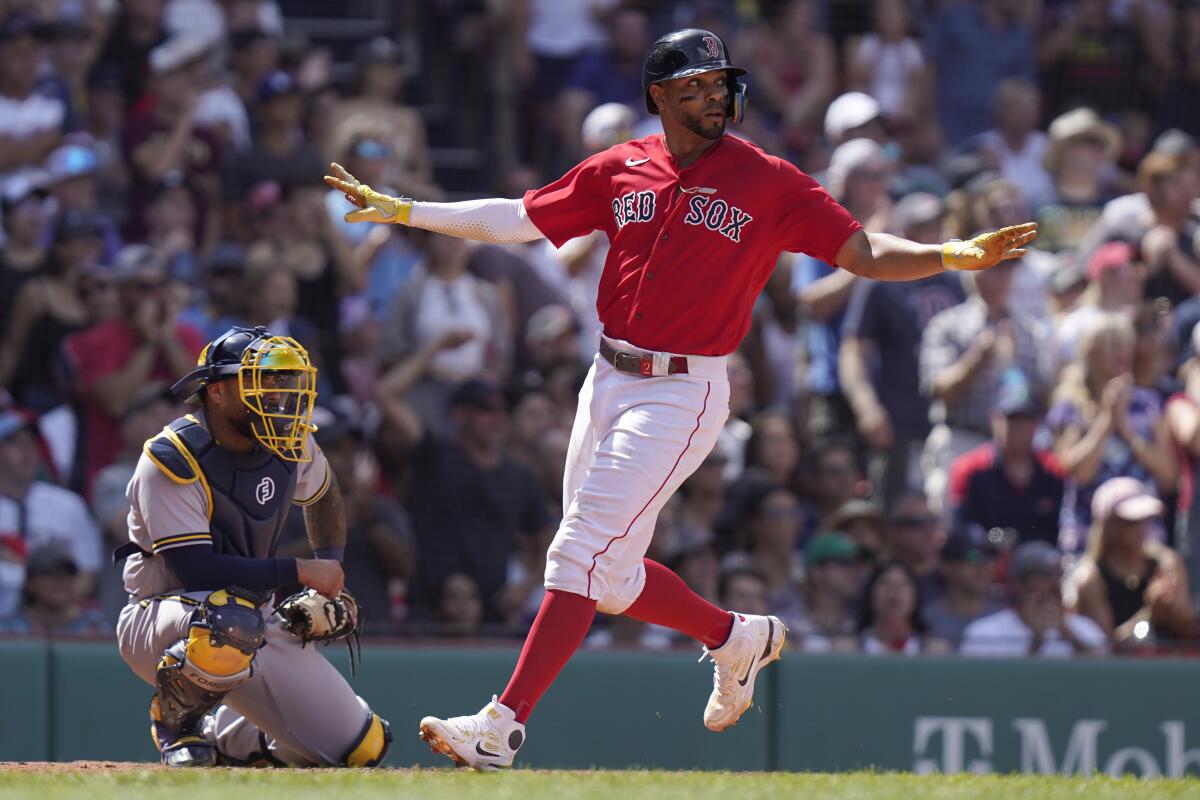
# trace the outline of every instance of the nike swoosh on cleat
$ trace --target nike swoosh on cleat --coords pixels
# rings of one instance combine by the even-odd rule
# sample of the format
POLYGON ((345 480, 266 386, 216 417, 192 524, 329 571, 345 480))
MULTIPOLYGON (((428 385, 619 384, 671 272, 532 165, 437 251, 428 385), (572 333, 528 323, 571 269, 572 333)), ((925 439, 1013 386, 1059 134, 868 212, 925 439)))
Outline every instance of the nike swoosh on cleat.
POLYGON ((625 161, 625 165, 630 167, 634 167, 648 162, 650 159, 648 156, 647 158, 639 159, 627 158, 625 161))
POLYGON ((772 619, 768 618, 769 630, 768 641, 760 660, 767 658, 770 654, 772 649, 774 628, 772 619))
POLYGON ((483 749, 480 743, 477 743, 476 748, 475 747, 477 753, 482 756, 492 758, 503 758, 500 754, 493 753, 483 749))

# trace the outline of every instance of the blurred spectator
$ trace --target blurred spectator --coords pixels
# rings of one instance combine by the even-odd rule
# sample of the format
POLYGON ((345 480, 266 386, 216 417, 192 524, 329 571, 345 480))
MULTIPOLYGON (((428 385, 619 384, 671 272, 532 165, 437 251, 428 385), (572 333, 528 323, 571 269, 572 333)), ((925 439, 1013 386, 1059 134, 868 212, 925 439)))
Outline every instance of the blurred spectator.
POLYGON ((890 121, 902 123, 921 123, 931 106, 929 72, 920 44, 909 35, 912 28, 909 9, 903 0, 873 0, 871 7, 872 30, 859 37, 852 37, 846 46, 846 87, 867 92, 878 102, 883 116, 890 121))
POLYGON ((992 594, 997 553, 984 534, 982 528, 970 527, 958 530, 948 538, 941 552, 940 576, 945 589, 945 593, 922 606, 922 615, 928 626, 929 635, 949 643, 954 650, 959 647, 966 627, 975 620, 1002 610, 1003 606, 992 594))
POLYGON ((1065 316, 1054 329, 1059 361, 1064 365, 1076 359, 1080 340, 1086 330, 1108 315, 1119 314, 1131 318, 1142 295, 1143 282, 1133 249, 1125 242, 1114 241, 1104 244, 1093 252, 1087 263, 1086 274, 1090 287, 1079 300, 1077 307, 1065 316))
POLYGON ((387 132, 388 166, 391 172, 383 185, 393 187, 398 193, 426 199, 437 199, 441 192, 434 185, 433 166, 429 151, 424 120, 416 110, 403 104, 403 50, 397 42, 385 37, 376 37, 361 45, 356 55, 356 70, 349 93, 335 108, 332 115, 336 122, 330 136, 332 153, 339 153, 353 140, 369 130, 381 129, 387 132))
POLYGON ((866 581, 861 597, 857 625, 862 653, 869 655, 883 655, 890 654, 912 656, 931 649, 935 651, 939 648, 931 641, 921 642, 926 628, 920 613, 921 597, 916 580, 907 567, 899 561, 885 561, 876 567, 866 581))
POLYGON ((862 591, 867 572, 860 548, 842 533, 833 532, 819 535, 808 542, 804 549, 805 579, 801 602, 792 619, 786 622, 794 647, 810 652, 849 651, 855 649, 856 621, 856 603, 862 591))
POLYGON ((1040 541, 1020 544, 1014 552, 1009 568, 1010 592, 1010 607, 979 619, 966 626, 959 654, 971 656, 1006 657, 1036 656, 1062 658, 1105 654, 1108 649, 1105 632, 1091 620, 1081 615, 1064 612, 1061 588, 1062 567, 1060 553, 1050 545, 1040 541))
POLYGON ((824 520, 847 503, 869 492, 854 443, 848 439, 828 439, 815 445, 807 461, 807 474, 805 478, 806 494, 812 505, 811 510, 815 518, 809 520, 805 533, 812 533, 814 527, 820 526, 824 520))
POLYGON ((1200 92, 1200 5, 1193 3, 1185 3, 1178 8, 1176 19, 1176 45, 1173 56, 1175 63, 1162 98, 1158 105, 1157 127, 1162 129, 1181 128, 1195 133, 1200 131, 1200 108, 1190 100, 1200 92))
MULTIPOLYGON (((123 447, 115 461, 97 473, 88 493, 92 510, 99 524, 105 553, 129 541, 127 518, 129 507, 126 490, 145 442, 157 434, 180 414, 179 404, 162 382, 151 382, 138 389, 122 421, 120 430, 123 447)), ((98 599, 100 608, 106 619, 114 621, 128 599, 119 569, 104 569, 99 574, 98 599)))
POLYGON ((602 47, 592 49, 580 56, 567 77, 559 98, 558 119, 567 162, 583 152, 581 137, 582 123, 590 110, 603 103, 621 103, 641 112, 646 103, 642 80, 642 64, 653 38, 646 13, 633 8, 617 8, 605 21, 608 34, 607 43, 602 47))
POLYGON ((932 20, 927 30, 927 53, 935 73, 937 110, 948 144, 955 146, 987 127, 991 102, 1000 83, 1010 77, 1034 78, 1033 40, 1031 32, 1022 17, 1022 4, 1016 0, 967 0, 945 5, 932 20), (987 41, 987 47, 979 47, 979 41, 987 41))
POLYGON ((761 21, 738 42, 735 52, 743 54, 737 63, 752 73, 758 104, 765 109, 770 119, 778 126, 784 146, 802 158, 815 145, 820 133, 824 111, 835 91, 837 79, 836 49, 829 35, 820 29, 818 22, 819 6, 814 0, 777 0, 764 5, 761 21))
POLYGON ((163 23, 163 10, 166 0, 123 0, 99 60, 115 66, 124 90, 126 102, 131 106, 141 99, 153 66, 150 60, 151 52, 166 39, 166 30, 163 23))
POLYGON ((1171 69, 1170 32, 1162 29, 1162 23, 1171 24, 1161 11, 1167 6, 1147 1, 1120 8, 1102 0, 1080 0, 1074 3, 1053 4, 1047 7, 1047 29, 1038 44, 1038 58, 1054 110, 1059 112, 1074 105, 1085 104, 1107 113, 1142 107, 1145 90, 1155 83, 1149 65, 1164 74, 1171 69))
MULTIPOLYGON (((97 260, 105 264, 110 264, 121 246, 121 238, 113 220, 101 210, 97 174, 99 163, 96 152, 91 146, 78 143, 64 143, 51 152, 44 163, 44 180, 41 184, 48 190, 57 216, 73 210, 86 212, 93 217, 103 238, 104 246, 97 260)), ((43 243, 49 245, 53 238, 53 224, 48 224, 43 231, 43 243)))
POLYGON ((126 100, 115 65, 100 62, 90 70, 87 80, 87 102, 85 110, 84 130, 97 157, 97 179, 101 205, 123 221, 129 178, 129 166, 122 157, 122 132, 126 117, 126 100))
POLYGON ((767 583, 768 606, 771 614, 778 616, 789 628, 799 620, 803 601, 800 592, 804 572, 798 545, 803 512, 799 499, 792 491, 782 486, 764 487, 752 498, 746 510, 745 525, 747 545, 745 561, 764 577, 767 583))
POLYGON ((726 486, 723 475, 727 459, 720 450, 714 450, 705 459, 693 474, 683 483, 678 491, 680 502, 678 513, 679 540, 678 547, 687 549, 701 542, 708 542, 712 540, 726 497, 726 486))
POLYGON ((20 610, 11 617, 0 618, 0 634, 53 637, 64 636, 90 636, 111 635, 111 624, 97 609, 84 607, 85 593, 81 588, 79 569, 72 554, 59 543, 47 543, 32 550, 25 564, 25 579, 20 610))
POLYGON ((80 486, 90 487, 99 470, 113 462, 122 448, 120 425, 139 389, 154 380, 169 384, 192 368, 205 342, 197 329, 178 321, 179 301, 167 292, 167 274, 161 258, 147 245, 127 245, 119 255, 114 270, 119 296, 120 314, 69 337, 63 345, 76 382, 78 412, 82 428, 82 456, 75 465, 82 468, 80 486))
POLYGON ((531 470, 507 457, 502 447, 509 423, 503 395, 496 385, 473 379, 456 386, 448 399, 454 434, 446 439, 429 429, 406 403, 405 396, 410 385, 399 379, 380 389, 379 401, 386 419, 401 430, 410 447, 409 458, 412 467, 405 506, 410 512, 417 543, 417 564, 411 597, 415 607, 429 611, 437 607, 440 590, 449 576, 462 571, 476 581, 483 603, 486 622, 501 622, 499 599, 507 577, 509 562, 522 536, 544 540, 550 524, 541 488, 531 470))
POLYGON ((941 553, 947 539, 947 531, 941 519, 930 511, 928 501, 921 492, 911 491, 899 495, 888 519, 888 536, 890 557, 904 565, 920 588, 922 602, 931 602, 942 595, 944 589, 939 572, 941 553))
POLYGON ((821 531, 838 531, 854 542, 859 548, 864 558, 877 562, 889 548, 886 540, 884 520, 881 509, 875 503, 862 499, 853 499, 848 501, 822 520, 821 531))
POLYGON ((1179 376, 1184 386, 1182 391, 1171 396, 1167 401, 1164 414, 1181 464, 1180 492, 1175 541, 1187 560, 1186 566, 1191 586, 1200 583, 1200 324, 1192 326, 1192 354, 1179 369, 1179 376))
POLYGON ((246 109, 252 108, 255 102, 258 88, 266 77, 280 67, 280 38, 256 22, 242 26, 232 26, 229 35, 229 64, 231 72, 231 85, 246 109))
POLYGON ((60 405, 66 398, 62 385, 60 347, 70 334, 92 322, 78 288, 85 266, 96 260, 102 245, 96 217, 86 212, 72 211, 63 214, 55 224, 53 244, 42 271, 22 284, 14 299, 7 329, 0 343, 0 386, 6 387, 17 403, 40 413, 60 405))
MULTIPOLYGON (((195 67, 206 54, 209 44, 194 37, 178 37, 153 48, 149 61, 149 95, 145 102, 132 109, 123 133, 122 150, 131 170, 125 235, 132 241, 140 241, 145 234, 147 209, 163 180, 182 180, 191 192, 197 216, 194 236, 198 246, 205 246, 219 234, 215 204, 218 194, 219 172, 222 156, 218 137, 195 121, 198 98, 195 67)), ((158 0, 136 0, 136 3, 154 3, 158 0)))
POLYGON ((1120 134, 1114 126, 1100 118, 1090 108, 1077 108, 1056 118, 1049 126, 1049 144, 1044 161, 1054 183, 1054 197, 1036 210, 1039 233, 1036 248, 1055 252, 1078 246, 1091 226, 1098 220, 1105 204, 1121 193, 1116 178, 1115 159, 1121 148, 1120 134))
POLYGON ((790 415, 782 412, 768 410, 759 412, 750 423, 751 432, 746 442, 743 471, 729 487, 725 509, 720 516, 718 526, 728 540, 724 544, 725 548, 732 547, 745 548, 747 543, 738 539, 744 532, 738 529, 750 507, 763 491, 773 486, 797 487, 800 449, 794 424, 790 415))
MULTIPOLYGON (((858 430, 873 453, 872 478, 886 506, 903 490, 911 488, 917 476, 920 449, 930 430, 928 401, 920 394, 918 382, 918 354, 922 331, 937 313, 961 303, 966 296, 957 275, 942 273, 921 280, 902 283, 859 281, 854 288, 846 314, 838 360, 840 382, 856 418, 858 430)), ((903 235, 917 242, 933 244, 941 243, 941 230, 915 214, 907 219, 903 235)))
MULTIPOLYGON (((254 105, 256 125, 254 143, 247 151, 236 155, 227 161, 222 172, 223 199, 226 205, 226 218, 230 231, 236 237, 246 241, 249 234, 240 218, 252 187, 269 180, 288 188, 302 184, 311 184, 315 190, 322 188, 318 181, 322 171, 323 160, 315 149, 305 140, 302 127, 304 100, 301 88, 293 76, 281 70, 275 70, 264 77, 257 88, 254 105)), ((316 219, 304 219, 306 225, 317 223, 316 219)))
POLYGON ((48 219, 45 191, 38 183, 27 178, 9 182, 6 189, 0 193, 0 218, 3 224, 4 240, 0 248, 0 332, 6 337, 16 296, 24 283, 39 276, 44 268, 49 248, 42 240, 42 233, 48 219))
MULTIPOLYGON (((102 564, 100 533, 82 498, 67 490, 36 478, 41 464, 34 426, 22 412, 11 410, 0 413, 0 541, 22 561, 45 544, 56 543, 68 551, 81 572, 78 580, 80 597, 86 596, 94 588, 96 576, 102 564)), ((0 608, 0 616, 11 613, 14 608, 0 608)), ((0 591, 0 597, 8 596, 8 592, 0 591)))
POLYGON ((924 392, 932 398, 931 421, 935 424, 925 444, 924 463, 925 490, 936 512, 944 512, 950 465, 956 458, 986 442, 990 436, 990 413, 1007 370, 1018 369, 1034 393, 1044 392, 1051 379, 1051 365, 1033 322, 1010 310, 1009 299, 1016 263, 1008 260, 985 272, 963 274, 963 281, 969 293, 966 302, 935 315, 923 332, 919 357, 920 379, 924 392))
MULTIPOLYGON (((446 400, 454 384, 486 374, 500 380, 507 376, 506 334, 498 295, 494 286, 473 276, 467 268, 473 250, 464 240, 433 233, 418 234, 423 257, 393 300, 384 341, 385 357, 393 363, 390 374, 415 372, 402 380, 411 390, 409 403, 436 433, 447 431, 446 400)), ((380 383, 388 383, 386 375, 380 383)))
POLYGON ((37 90, 44 47, 35 34, 35 20, 19 12, 8 14, 0 23, 0 184, 39 164, 61 139, 66 121, 67 107, 61 99, 49 96, 37 90))
POLYGON ((170 279, 178 284, 185 296, 184 303, 190 301, 191 292, 198 286, 200 278, 198 260, 199 252, 195 239, 197 212, 191 191, 179 180, 179 176, 173 175, 151 189, 149 197, 150 201, 146 215, 146 231, 142 242, 154 248, 163 259, 170 279))
MULTIPOLYGON (((804 333, 807 358, 805 381, 807 412, 807 435, 812 438, 851 435, 854 431, 854 417, 840 387, 838 375, 838 357, 846 310, 852 291, 859 280, 855 275, 803 254, 795 254, 792 287, 805 317, 804 333)), ((889 223, 891 203, 887 195, 887 182, 890 166, 878 142, 866 139, 855 139, 839 146, 834 152, 828 179, 829 187, 835 198, 857 218, 873 230, 884 230, 889 223)), ((839 97, 830 108, 831 114, 839 104, 849 106, 846 116, 857 110, 854 105, 871 105, 875 101, 860 92, 839 97), (864 102, 851 101, 856 96, 864 102)), ((866 108, 860 116, 838 122, 858 122, 868 113, 877 113, 877 109, 866 108)), ((826 135, 831 134, 827 115, 826 135)), ((865 131, 861 124, 853 130, 865 131)))
POLYGON ((41 92, 61 98, 66 106, 65 130, 78 131, 85 126, 84 114, 89 102, 88 75, 103 43, 100 39, 102 25, 92 24, 82 7, 67 7, 57 9, 57 18, 42 22, 39 26, 40 33, 47 45, 48 63, 42 65, 41 92))
POLYGON ((954 526, 960 529, 976 524, 986 530, 997 528, 1015 530, 1021 541, 1039 540, 1054 544, 1058 541, 1058 523, 1063 500, 1064 484, 1062 469, 1052 453, 1035 445, 1035 435, 1044 415, 1044 407, 1022 376, 1010 373, 1001 381, 990 416, 992 440, 957 458, 950 468, 949 503, 954 526))
POLYGON ((462 573, 448 575, 442 584, 438 601, 436 618, 438 623, 437 634, 441 636, 463 638, 476 637, 481 634, 483 615, 483 605, 481 601, 479 586, 470 575, 462 573))
POLYGON ((1190 638, 1195 634, 1195 613, 1188 587, 1187 575, 1179 556, 1165 545, 1149 540, 1150 522, 1163 514, 1163 504, 1145 486, 1132 478, 1111 478, 1097 489, 1092 500, 1093 529, 1089 537, 1087 555, 1081 560, 1073 577, 1078 595, 1075 610, 1097 623, 1117 648, 1133 648, 1153 644, 1156 640, 1190 638))
POLYGON ((1200 193, 1200 173, 1183 157, 1151 152, 1140 162, 1138 169, 1138 183, 1148 200, 1151 212, 1149 229, 1140 240, 1140 249, 1146 272, 1144 291, 1148 299, 1166 297, 1174 306, 1200 292, 1200 260, 1195 237, 1197 225, 1191 210, 1200 193))
POLYGON ((1164 401, 1178 390, 1180 385, 1173 375, 1175 361, 1174 344, 1171 334, 1170 306, 1163 298, 1141 304, 1134 317, 1135 340, 1132 373, 1134 386, 1148 389, 1157 394, 1160 401, 1164 401))
POLYGON ((235 243, 226 241, 215 246, 204 263, 202 274, 202 287, 193 304, 180 312, 180 321, 200 330, 203 341, 213 341, 232 326, 238 324, 240 305, 243 301, 243 280, 246 267, 246 253, 244 248, 235 243))
MULTIPOLYGON (((320 344, 324 339, 311 322, 297 313, 298 301, 297 280, 295 274, 259 252, 250 257, 240 284, 241 294, 239 298, 241 306, 240 324, 265 327, 276 335, 293 337, 311 353, 319 369, 329 370, 320 344)), ((327 376, 320 376, 320 380, 327 381, 327 376)))
POLYGON ((719 594, 721 608, 735 608, 744 613, 764 615, 769 613, 766 579, 752 567, 740 566, 727 569, 721 572, 719 594))
POLYGON ((992 116, 994 127, 981 134, 976 141, 994 159, 1003 178, 1013 184, 1020 187, 1033 207, 1040 207, 1052 201, 1055 195, 1052 179, 1044 163, 1049 144, 1048 136, 1038 129, 1041 112, 1041 95, 1036 85, 1026 78, 1014 77, 1000 82, 993 99, 992 116))
MULTIPOLYGON (((1112 315, 1090 325, 1080 342, 1078 356, 1056 392, 1045 424, 1055 440, 1055 452, 1067 476, 1060 525, 1059 545, 1069 554, 1079 553, 1087 546, 1086 535, 1091 522, 1090 507, 1094 489, 1110 477, 1126 476, 1152 483, 1161 494, 1172 492, 1178 477, 1178 465, 1157 394, 1132 384, 1132 362, 1135 333, 1127 318, 1112 315)), ((1163 538, 1159 528, 1157 538, 1163 538)))
POLYGON ((792 255, 785 254, 780 256, 754 310, 750 329, 739 347, 748 359, 756 384, 756 395, 759 406, 786 409, 795 408, 799 392, 804 358, 797 304, 792 289, 792 255))

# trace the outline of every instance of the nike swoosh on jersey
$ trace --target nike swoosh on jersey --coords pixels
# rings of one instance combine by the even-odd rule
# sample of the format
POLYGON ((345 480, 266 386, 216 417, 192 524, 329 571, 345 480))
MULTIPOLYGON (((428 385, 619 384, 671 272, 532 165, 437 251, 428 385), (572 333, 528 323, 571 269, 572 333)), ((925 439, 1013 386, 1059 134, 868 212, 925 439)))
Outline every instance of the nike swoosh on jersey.
POLYGON ((647 158, 639 159, 627 158, 625 161, 625 165, 630 167, 634 167, 648 162, 650 159, 648 156, 647 158))

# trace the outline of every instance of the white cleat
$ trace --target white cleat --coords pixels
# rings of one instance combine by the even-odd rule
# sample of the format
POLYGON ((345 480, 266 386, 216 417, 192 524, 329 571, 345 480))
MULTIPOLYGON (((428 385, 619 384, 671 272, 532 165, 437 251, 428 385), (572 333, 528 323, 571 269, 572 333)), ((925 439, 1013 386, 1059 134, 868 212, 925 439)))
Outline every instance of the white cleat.
POLYGON ((515 720, 514 712, 498 702, 496 696, 477 714, 444 719, 425 717, 420 721, 419 737, 430 745, 433 752, 446 755, 459 765, 482 771, 510 768, 515 755, 525 740, 525 726, 515 720))
POLYGON ((714 686, 704 713, 704 724, 710 731, 721 732, 736 724, 752 703, 755 680, 759 671, 768 664, 779 659, 786 639, 787 629, 777 617, 733 613, 734 621, 730 635, 725 644, 714 650, 705 649, 700 660, 710 656, 714 663, 714 686))

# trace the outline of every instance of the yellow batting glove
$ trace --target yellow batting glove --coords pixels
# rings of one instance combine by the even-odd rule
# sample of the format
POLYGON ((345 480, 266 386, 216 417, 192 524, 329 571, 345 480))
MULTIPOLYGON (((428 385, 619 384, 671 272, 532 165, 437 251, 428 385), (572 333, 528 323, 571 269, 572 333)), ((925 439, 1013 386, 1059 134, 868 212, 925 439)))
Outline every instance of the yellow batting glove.
POLYGON ((324 175, 324 180, 328 185, 344 194, 349 202, 356 206, 358 210, 348 212, 344 218, 347 222, 374 222, 410 225, 413 202, 411 198, 403 197, 397 198, 376 191, 367 185, 360 182, 339 164, 331 163, 330 168, 333 175, 324 175))
POLYGON ((1037 237, 1037 223, 1025 223, 982 234, 970 240, 945 242, 942 246, 942 265, 945 270, 979 271, 992 267, 1004 260, 1019 258, 1025 255, 1026 251, 1023 247, 1037 237))

